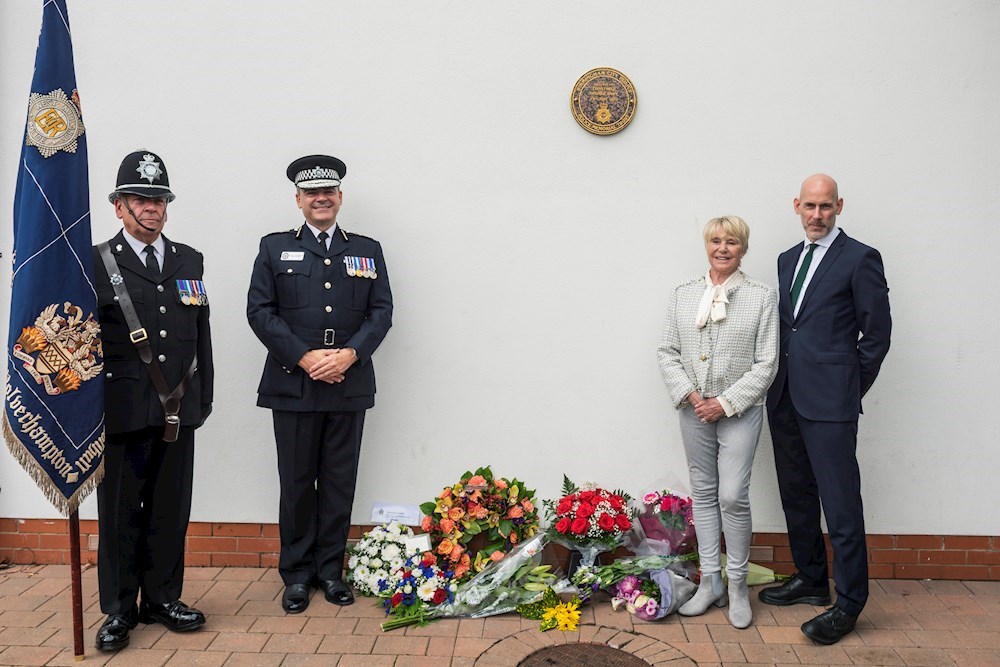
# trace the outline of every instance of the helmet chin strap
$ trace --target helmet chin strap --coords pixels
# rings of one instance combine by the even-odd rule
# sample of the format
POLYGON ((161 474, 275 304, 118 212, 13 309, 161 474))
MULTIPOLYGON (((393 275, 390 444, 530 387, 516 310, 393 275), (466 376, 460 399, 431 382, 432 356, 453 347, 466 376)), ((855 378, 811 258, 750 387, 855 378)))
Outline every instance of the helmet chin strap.
POLYGON ((157 233, 157 230, 151 229, 142 223, 138 217, 131 208, 128 204, 124 197, 119 197, 119 198, 123 205, 139 226, 148 231, 152 233, 157 233))

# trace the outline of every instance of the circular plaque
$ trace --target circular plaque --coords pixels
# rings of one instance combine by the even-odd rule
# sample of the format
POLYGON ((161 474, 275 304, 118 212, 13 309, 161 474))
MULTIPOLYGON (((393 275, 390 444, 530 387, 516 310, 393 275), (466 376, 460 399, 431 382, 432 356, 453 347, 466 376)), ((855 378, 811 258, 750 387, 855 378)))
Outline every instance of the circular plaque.
POLYGON ((574 86, 571 97, 571 107, 575 120, 588 132, 600 135, 609 135, 619 132, 630 123, 636 112, 637 100, 635 88, 627 76, 614 69, 605 67, 592 69, 581 76, 574 86))

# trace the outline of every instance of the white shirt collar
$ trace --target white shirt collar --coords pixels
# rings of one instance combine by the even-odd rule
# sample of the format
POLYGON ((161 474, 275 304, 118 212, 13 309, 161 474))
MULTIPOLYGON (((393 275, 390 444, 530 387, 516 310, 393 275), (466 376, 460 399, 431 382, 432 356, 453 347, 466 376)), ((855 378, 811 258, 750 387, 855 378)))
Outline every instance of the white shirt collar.
POLYGON ((832 230, 825 236, 815 241, 811 241, 807 236, 804 242, 804 247, 807 248, 810 244, 815 243, 825 249, 829 248, 840 233, 839 227, 834 226, 832 230))
MULTIPOLYGON (((306 221, 305 225, 312 233, 318 242, 319 235, 321 231, 306 221)), ((332 238, 335 233, 336 233, 338 228, 336 222, 330 229, 326 231, 328 238, 332 238)))
MULTIPOLYGON (((143 263, 145 263, 145 253, 146 243, 132 236, 127 230, 123 230, 123 235, 128 244, 143 263)), ((162 268, 162 261, 165 255, 165 242, 162 234, 159 234, 152 244, 154 251, 162 268)))

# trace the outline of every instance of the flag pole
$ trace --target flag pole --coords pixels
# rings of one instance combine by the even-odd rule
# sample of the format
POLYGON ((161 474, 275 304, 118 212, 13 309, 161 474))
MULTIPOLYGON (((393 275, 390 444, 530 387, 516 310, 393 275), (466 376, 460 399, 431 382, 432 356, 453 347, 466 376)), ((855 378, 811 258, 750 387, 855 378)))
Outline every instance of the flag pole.
POLYGON ((69 537, 72 601, 72 612, 74 647, 74 661, 84 661, 85 654, 83 640, 82 588, 81 579, 80 528, 78 510, 74 510, 69 517, 69 537))

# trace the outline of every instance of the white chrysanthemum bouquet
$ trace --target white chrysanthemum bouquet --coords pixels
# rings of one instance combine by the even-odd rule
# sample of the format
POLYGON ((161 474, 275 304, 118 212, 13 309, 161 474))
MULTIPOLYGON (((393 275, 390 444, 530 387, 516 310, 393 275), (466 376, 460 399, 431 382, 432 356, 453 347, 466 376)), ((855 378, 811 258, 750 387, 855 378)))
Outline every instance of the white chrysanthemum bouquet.
POLYGON ((394 589, 400 577, 400 573, 408 558, 421 553, 421 549, 410 541, 415 536, 410 528, 397 522, 392 522, 374 528, 365 534, 358 543, 349 549, 348 568, 348 580, 360 594, 368 596, 378 596, 394 589))

